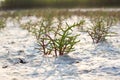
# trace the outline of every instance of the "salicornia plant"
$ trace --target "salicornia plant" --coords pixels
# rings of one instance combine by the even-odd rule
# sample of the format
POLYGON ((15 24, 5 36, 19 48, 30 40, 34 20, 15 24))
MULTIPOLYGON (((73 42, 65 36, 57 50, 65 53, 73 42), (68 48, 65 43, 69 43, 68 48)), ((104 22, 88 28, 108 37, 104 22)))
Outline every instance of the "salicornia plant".
POLYGON ((88 32, 89 36, 92 38, 93 42, 94 43, 98 43, 106 40, 106 37, 110 35, 108 34, 112 33, 109 31, 112 25, 116 23, 115 19, 114 19, 111 17, 95 17, 97 18, 93 18, 91 21, 92 25, 91 28, 89 28, 87 32, 88 32))
POLYGON ((54 55, 57 57, 59 54, 59 56, 62 55, 66 54, 74 50, 74 45, 80 41, 78 39, 77 41, 77 36, 79 35, 73 35, 72 33, 72 29, 75 27, 81 25, 79 24, 83 24, 80 22, 76 24, 71 25, 71 26, 66 23, 66 26, 64 27, 60 25, 62 24, 58 24, 58 26, 56 23, 56 27, 54 26, 53 28, 52 24, 55 24, 46 20, 47 19, 42 19, 42 20, 38 22, 34 25, 35 24, 31 25, 31 29, 30 32, 32 32, 35 36, 37 40, 38 45, 39 43, 39 49, 38 47, 39 51, 40 51, 45 55, 53 54, 54 55), (48 21, 49 22, 49 26, 48 23, 48 21))
POLYGON ((51 41, 48 37, 47 35, 51 35, 50 34, 52 30, 52 29, 49 24, 49 27, 46 21, 47 20, 41 20, 38 24, 38 25, 33 26, 31 31, 35 36, 37 40, 37 44, 38 43, 40 47, 40 51, 41 51, 45 54, 43 55, 47 55, 50 54, 52 50, 51 47, 51 41))
POLYGON ((74 45, 80 41, 78 40, 76 40, 78 35, 72 35, 72 28, 74 28, 74 27, 79 25, 80 24, 75 24, 71 26, 70 27, 67 23, 66 29, 61 28, 63 27, 58 27, 59 29, 58 28, 56 34, 55 32, 56 37, 50 41, 54 42, 53 43, 53 47, 55 50, 55 54, 57 54, 57 51, 59 55, 63 55, 68 53, 74 50, 74 45), (60 31, 62 32, 59 32, 60 31))

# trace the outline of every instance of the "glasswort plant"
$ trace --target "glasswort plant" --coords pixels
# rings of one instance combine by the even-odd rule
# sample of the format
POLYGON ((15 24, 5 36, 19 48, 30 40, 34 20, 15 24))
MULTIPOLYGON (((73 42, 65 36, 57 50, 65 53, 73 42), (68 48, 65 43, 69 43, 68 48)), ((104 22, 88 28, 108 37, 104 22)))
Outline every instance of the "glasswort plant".
POLYGON ((92 39, 93 41, 93 43, 97 43, 105 41, 107 36, 110 36, 108 35, 112 32, 109 31, 112 25, 116 23, 115 19, 114 19, 111 17, 112 18, 108 17, 95 17, 97 18, 93 18, 91 21, 92 24, 91 28, 88 29, 87 32, 92 39))

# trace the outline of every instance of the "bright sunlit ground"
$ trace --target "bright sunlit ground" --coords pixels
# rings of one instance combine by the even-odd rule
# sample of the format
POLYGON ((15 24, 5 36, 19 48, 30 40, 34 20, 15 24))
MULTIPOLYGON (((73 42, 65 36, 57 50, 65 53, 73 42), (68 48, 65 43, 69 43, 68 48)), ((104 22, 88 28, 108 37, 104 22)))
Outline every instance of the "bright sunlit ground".
MULTIPOLYGON (((21 27, 21 24, 27 24, 29 21, 34 23, 41 19, 41 17, 35 16, 34 14, 30 14, 26 16, 21 16, 20 14, 20 18, 18 21, 18 17, 13 17, 13 18, 10 16, 6 17, 5 24, 5 28, 0 30, 0 80, 120 80, 120 23, 117 24, 112 27, 111 31, 113 31, 117 33, 115 35, 111 37, 107 37, 107 42, 95 44, 92 43, 92 40, 89 35, 85 32, 79 31, 81 30, 74 29, 73 33, 75 34, 80 33, 80 36, 77 38, 81 40, 80 41, 75 47, 75 51, 63 56, 56 58, 52 56, 43 56, 43 53, 39 52, 35 48, 38 47, 35 37, 30 33, 26 30, 21 27), (24 63, 20 62, 20 59, 22 59, 24 63)), ((87 17, 83 16, 79 16, 73 15, 74 16, 68 17, 69 18, 62 20, 63 24, 67 22, 67 23, 71 25, 75 22, 77 22, 82 19, 85 19, 86 23, 84 24, 84 28, 88 27, 91 25, 90 21, 87 17)), ((12 14, 14 11, 10 13, 12 14)))

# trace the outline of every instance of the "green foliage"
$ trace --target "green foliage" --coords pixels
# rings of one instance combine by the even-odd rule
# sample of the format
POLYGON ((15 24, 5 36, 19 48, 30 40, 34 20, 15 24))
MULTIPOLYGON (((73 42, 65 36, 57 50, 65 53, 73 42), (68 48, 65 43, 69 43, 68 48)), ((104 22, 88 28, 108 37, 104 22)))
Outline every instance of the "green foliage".
POLYGON ((39 46, 40 46, 39 50, 43 53, 44 53, 44 55, 50 54, 51 52, 51 50, 49 46, 50 46, 51 42, 46 35, 46 34, 50 34, 50 33, 52 29, 51 25, 51 21, 52 21, 50 17, 46 18, 45 17, 43 18, 39 21, 35 23, 32 23, 31 21, 24 25, 21 26, 25 29, 26 29, 34 35, 36 39, 39 46))
MULTIPOLYGON (((76 39, 78 35, 73 35, 72 33, 72 29, 79 29, 79 32, 82 27, 85 22, 85 20, 84 19, 79 22, 77 24, 71 25, 67 25, 67 23, 65 27, 63 24, 63 22, 68 19, 68 18, 74 14, 75 15, 79 17, 82 15, 82 16, 86 18, 86 16, 88 20, 88 18, 92 19, 90 20, 92 24, 88 29, 87 32, 92 39, 94 43, 98 43, 106 40, 106 37, 109 37, 111 33, 110 30, 111 26, 116 24, 119 20, 119 15, 120 17, 119 11, 114 12, 100 11, 93 11, 83 12, 77 11, 61 10, 52 9, 51 11, 50 9, 44 10, 34 10, 34 9, 30 11, 26 10, 25 9, 25 14, 31 16, 33 14, 36 16, 37 15, 39 21, 35 23, 34 23, 31 21, 22 26, 30 32, 36 37, 37 41, 38 45, 39 43, 40 48, 37 48, 45 55, 47 55, 52 54, 56 56, 63 55, 73 51, 74 49, 74 45, 80 41, 76 41, 76 39), (35 12, 35 15, 34 13, 31 12, 35 12), (53 22, 56 21, 58 22, 53 22), (75 27, 76 26, 78 27, 75 27)), ((24 11, 21 12, 24 14, 24 11)), ((20 13, 21 15, 20 11, 17 15, 20 13)), ((85 29, 85 28, 87 27, 82 28, 85 29)), ((81 31, 85 31, 83 30, 81 30, 81 31)))
POLYGON ((91 21, 92 25, 91 28, 89 28, 87 32, 88 32, 89 36, 92 38, 93 42, 93 43, 97 43, 105 41, 107 36, 111 36, 110 35, 111 32, 109 31, 113 24, 116 24, 116 19, 115 19, 111 17, 95 17, 97 18, 93 18, 91 21))
POLYGON ((5 23, 4 19, 0 19, 0 29, 4 28, 5 27, 5 23))
POLYGON ((2 3, 2 7, 5 8, 26 8, 41 7, 110 7, 113 6, 111 7, 115 6, 113 7, 120 6, 120 1, 118 0, 6 0, 2 3))
POLYGON ((78 35, 72 35, 72 31, 71 33, 73 27, 74 28, 76 26, 80 25, 80 23, 76 24, 71 25, 73 26, 69 26, 67 23, 66 29, 64 29, 60 27, 59 26, 56 32, 56 35, 54 36, 59 36, 54 39, 52 39, 53 44, 53 48, 54 48, 58 51, 59 55, 63 55, 73 51, 74 49, 74 45, 80 41, 77 41, 76 39, 78 35), (59 32, 60 31, 62 32, 59 32))
POLYGON ((47 38, 49 37, 46 35, 50 35, 50 34, 52 30, 52 28, 50 26, 49 22, 45 20, 43 20, 39 22, 38 26, 33 27, 31 32, 35 35, 36 38, 38 43, 41 48, 40 50, 45 54, 43 55, 47 55, 50 54, 52 50, 51 45, 51 40, 47 38), (49 26, 48 27, 48 25, 49 25, 49 26))
POLYGON ((35 5, 34 2, 36 1, 32 0, 5 0, 2 4, 3 7, 8 8, 21 8, 19 7, 23 8, 26 8, 31 7, 35 5))
POLYGON ((64 28, 62 25, 60 21, 61 21, 59 17, 59 21, 57 26, 57 24, 53 22, 52 16, 47 16, 45 19, 45 17, 41 20, 36 23, 31 23, 30 21, 27 25, 23 26, 27 29, 36 37, 38 45, 41 47, 37 49, 39 49, 44 55, 47 55, 52 54, 56 56, 56 58, 59 54, 59 56, 62 55, 66 54, 73 51, 74 49, 75 44, 79 42, 79 40, 76 40, 78 35, 73 35, 72 33, 72 29, 76 27, 77 26, 82 25, 82 21, 78 22, 80 23, 74 24, 70 26, 66 23, 66 25, 64 28), (54 27, 52 26, 53 24, 55 25, 54 27))
POLYGON ((82 19, 77 27, 79 31, 85 31, 83 27, 84 23, 85 25, 85 20, 83 18, 83 21, 82 19))

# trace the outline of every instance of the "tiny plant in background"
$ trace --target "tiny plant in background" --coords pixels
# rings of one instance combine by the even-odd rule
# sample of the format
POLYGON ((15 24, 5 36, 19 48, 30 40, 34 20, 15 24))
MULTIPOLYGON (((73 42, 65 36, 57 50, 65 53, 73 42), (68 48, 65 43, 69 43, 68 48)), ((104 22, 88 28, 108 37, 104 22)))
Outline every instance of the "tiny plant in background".
POLYGON ((101 42, 106 41, 106 37, 109 36, 110 32, 111 34, 110 29, 112 26, 112 25, 116 23, 115 21, 116 20, 111 18, 105 17, 95 17, 97 18, 93 18, 91 21, 92 25, 91 28, 88 29, 87 32, 92 39, 93 41, 93 43, 97 43, 101 42))
POLYGON ((50 35, 50 33, 52 30, 53 29, 49 26, 48 25, 47 23, 46 25, 46 20, 43 20, 39 22, 38 25, 33 26, 31 31, 35 36, 37 40, 38 45, 40 46, 39 50, 44 53, 44 55, 52 54, 51 53, 52 49, 51 48, 51 40, 47 38, 49 37, 46 35, 50 35))
POLYGON ((5 26, 5 20, 4 19, 0 19, 0 29, 4 28, 5 26))
POLYGON ((22 28, 27 30, 34 35, 36 39, 38 44, 40 47, 41 48, 36 48, 40 50, 38 51, 42 51, 40 52, 44 53, 44 55, 47 55, 51 53, 51 50, 49 46, 51 41, 50 41, 46 35, 47 33, 49 35, 52 29, 51 24, 52 26, 52 20, 51 19, 53 18, 49 17, 47 18, 46 17, 42 18, 43 19, 36 21, 38 22, 33 23, 32 21, 27 22, 26 24, 22 24, 22 26, 21 24, 22 28))

